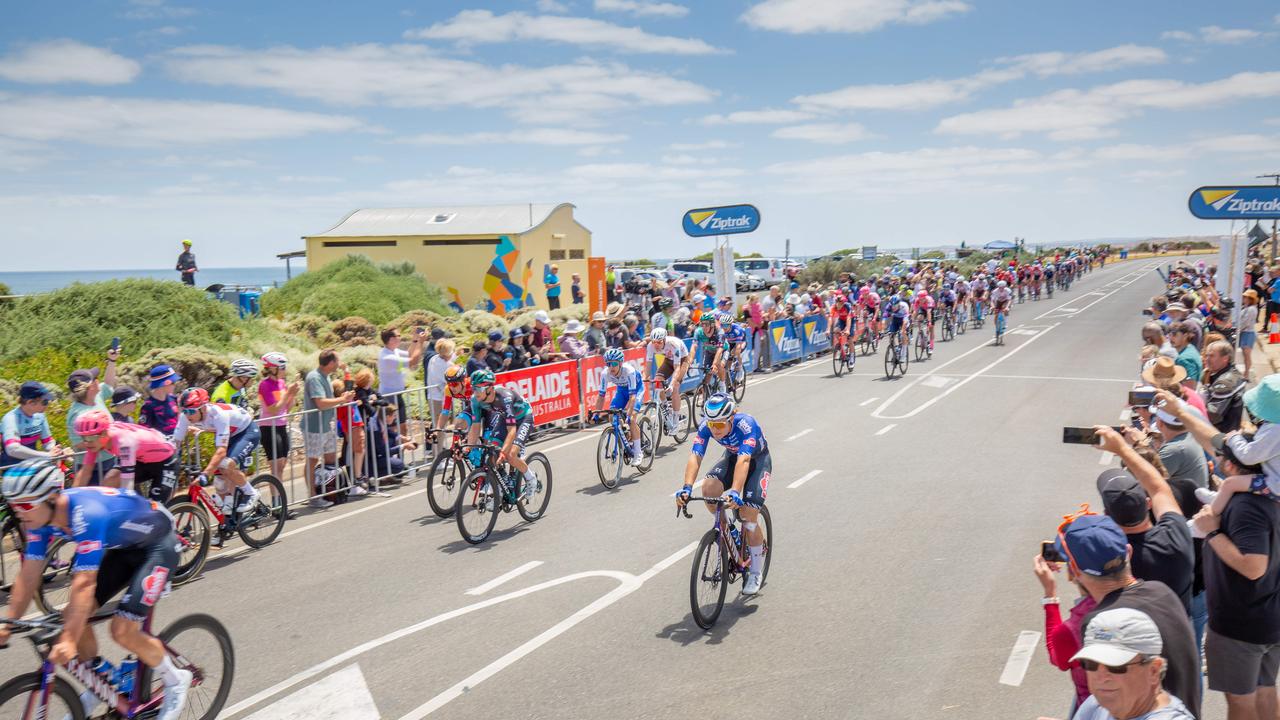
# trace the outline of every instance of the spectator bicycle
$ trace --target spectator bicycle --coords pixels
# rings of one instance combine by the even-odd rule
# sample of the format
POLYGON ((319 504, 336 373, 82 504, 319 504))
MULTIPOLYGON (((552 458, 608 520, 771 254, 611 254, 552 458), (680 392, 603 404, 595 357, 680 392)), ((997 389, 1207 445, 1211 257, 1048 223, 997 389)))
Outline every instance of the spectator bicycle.
POLYGON ((654 377, 652 381, 650 399, 640 410, 649 421, 653 429, 655 453, 664 435, 670 436, 677 445, 685 442, 692 427, 693 408, 691 397, 685 396, 683 403, 685 410, 685 417, 681 418, 677 409, 667 396, 665 384, 654 377))
POLYGON ((903 346, 900 337, 900 333, 892 333, 889 337, 889 341, 886 347, 885 358, 885 373, 886 379, 892 379, 895 373, 904 377, 909 366, 909 348, 903 346))
MULTIPOLYGON (((610 418, 610 425, 600 433, 596 463, 600 481, 607 489, 614 489, 620 480, 623 468, 631 464, 633 457, 629 435, 629 430, 626 424, 627 410, 607 408, 596 413, 598 415, 608 414, 610 418)), ((636 468, 642 475, 651 469, 656 448, 654 429, 650 417, 641 410, 637 420, 639 427, 642 457, 636 468)))
POLYGON ((847 371, 852 372, 856 358, 856 353, 847 331, 837 330, 831 352, 834 373, 837 378, 847 371))
POLYGON ((464 480, 456 502, 454 513, 459 531, 464 541, 474 545, 485 541, 494 529, 499 511, 510 512, 513 508, 529 523, 544 517, 550 499, 552 487, 552 474, 550 462, 542 452, 531 452, 525 459, 539 484, 528 498, 523 495, 525 480, 522 474, 501 458, 501 445, 483 441, 478 444, 461 446, 461 450, 481 449, 481 460, 464 480))
MULTIPOLYGON (((722 498, 689 497, 687 503, 698 501, 716 504, 715 523, 702 537, 694 554, 690 583, 690 598, 692 614, 699 627, 706 629, 713 627, 722 611, 728 587, 737 582, 740 576, 745 586, 751 559, 746 544, 746 534, 742 532, 737 512, 725 508, 726 501, 722 498)), ((761 588, 765 584, 770 566, 773 537, 771 519, 768 508, 761 506, 758 524, 764 535, 763 568, 761 574, 761 588)), ((677 515, 692 518, 687 505, 677 509, 677 515)))
MULTIPOLYGON (((61 615, 52 614, 33 620, 0 620, 18 632, 27 632, 41 663, 40 670, 17 676, 0 686, 0 717, 86 719, 85 708, 68 676, 108 706, 107 718, 155 718, 164 700, 163 688, 151 668, 135 661, 131 671, 112 677, 99 673, 86 661, 78 657, 72 658, 64 667, 66 676, 57 673, 58 667, 49 658, 53 644, 57 642, 63 630, 61 615)), ((221 623, 209 615, 193 614, 178 619, 155 636, 162 642, 169 657, 177 667, 192 672, 194 678, 188 693, 183 717, 212 720, 222 711, 233 682, 235 664, 234 651, 229 633, 221 623)), ((89 619, 90 626, 114 617, 114 605, 100 610, 89 619)), ((151 634, 152 615, 143 620, 143 632, 151 634)))

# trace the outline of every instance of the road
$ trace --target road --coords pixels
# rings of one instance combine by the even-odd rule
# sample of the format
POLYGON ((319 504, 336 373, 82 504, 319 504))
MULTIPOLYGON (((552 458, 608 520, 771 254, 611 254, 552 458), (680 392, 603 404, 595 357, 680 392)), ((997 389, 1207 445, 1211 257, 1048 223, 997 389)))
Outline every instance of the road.
MULTIPOLYGON (((559 436, 538 444, 554 463, 554 492, 547 517, 532 525, 505 514, 488 544, 473 548, 460 541, 455 525, 432 515, 420 483, 408 484, 387 499, 369 499, 301 516, 271 548, 211 561, 201 579, 177 590, 159 606, 157 626, 188 612, 208 612, 222 619, 234 637, 238 668, 226 718, 613 718, 1028 718, 1065 715, 1071 692, 1069 677, 1048 666, 1040 637, 1026 664, 1018 661, 1019 634, 1043 630, 1043 617, 1030 560, 1064 515, 1086 500, 1098 506, 1093 480, 1107 459, 1091 448, 1060 444, 1061 426, 1115 422, 1137 368, 1139 309, 1161 286, 1152 261, 1132 261, 1097 270, 1054 299, 1015 306, 1005 347, 991 346, 991 324, 939 346, 933 360, 912 364, 906 379, 884 381, 882 357, 860 358, 854 374, 834 379, 827 358, 751 380, 743 408, 760 419, 771 445, 775 471, 768 492, 776 542, 768 585, 755 599, 734 597, 714 630, 702 633, 692 621, 687 600, 692 546, 711 521, 702 510, 692 520, 676 519, 671 499, 687 457, 687 446, 660 454, 649 474, 606 491, 595 478, 595 432, 559 436)), ((31 669, 30 655, 12 650, 0 656, 4 677, 31 669)))

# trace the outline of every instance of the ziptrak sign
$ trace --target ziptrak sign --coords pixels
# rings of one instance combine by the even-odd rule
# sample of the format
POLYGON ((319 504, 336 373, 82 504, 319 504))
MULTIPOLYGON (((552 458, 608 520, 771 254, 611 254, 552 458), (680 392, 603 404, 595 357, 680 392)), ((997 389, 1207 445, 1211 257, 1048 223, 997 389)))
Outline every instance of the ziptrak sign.
POLYGON ((686 234, 692 237, 702 237, 754 232, 760 226, 760 214, 757 208, 749 204, 739 205, 689 210, 683 217, 683 228, 686 234))
POLYGON ((1203 219, 1280 219, 1280 186, 1245 186, 1223 187, 1210 186, 1199 188, 1192 193, 1188 201, 1190 212, 1196 217, 1203 219))

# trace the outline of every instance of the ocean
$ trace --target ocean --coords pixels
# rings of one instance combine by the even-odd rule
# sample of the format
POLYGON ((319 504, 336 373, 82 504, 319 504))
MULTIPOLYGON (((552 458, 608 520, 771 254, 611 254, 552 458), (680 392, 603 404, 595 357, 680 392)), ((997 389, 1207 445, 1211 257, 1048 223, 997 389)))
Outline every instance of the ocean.
MULTIPOLYGON (((77 282, 88 283, 115 279, 144 278, 179 281, 179 274, 171 269, 123 269, 113 270, 46 271, 28 272, 0 272, 0 282, 8 286, 12 294, 20 295, 49 292, 65 287, 77 282)), ((278 266, 238 268, 201 268, 196 275, 196 285, 201 288, 214 284, 272 287, 286 282, 286 269, 282 264, 278 266)), ((294 262, 293 275, 299 274, 305 266, 305 262, 294 262)))

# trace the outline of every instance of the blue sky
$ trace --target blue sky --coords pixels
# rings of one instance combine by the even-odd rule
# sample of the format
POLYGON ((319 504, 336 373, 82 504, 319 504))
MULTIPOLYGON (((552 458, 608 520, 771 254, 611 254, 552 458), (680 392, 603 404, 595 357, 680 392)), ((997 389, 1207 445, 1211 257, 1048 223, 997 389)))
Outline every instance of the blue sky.
POLYGON ((93 0, 82 3, 26 3, 9 7, 0 33, 0 243, 34 251, 6 257, 7 270, 162 267, 171 263, 178 240, 190 236, 206 266, 266 265, 358 207, 572 201, 601 254, 616 258, 689 254, 710 248, 681 235, 679 219, 686 208, 751 201, 763 211, 760 231, 735 238, 736 249, 780 254, 786 237, 797 255, 866 244, 901 247, 1024 237, 1034 244, 1107 237, 1223 233, 1227 224, 1194 220, 1185 199, 1197 185, 1247 183, 1260 173, 1280 171, 1280 8, 1273 2, 1234 2, 1229 17, 1208 4, 1140 2, 1036 3, 1000 0, 515 0, 511 2, 346 3, 136 0, 93 0))

